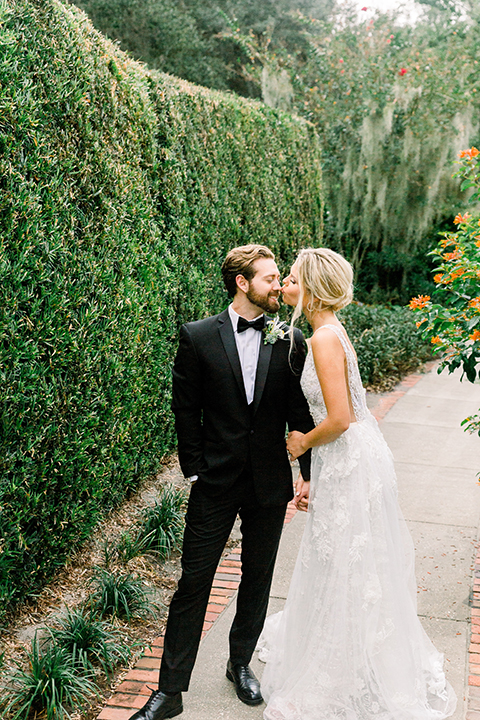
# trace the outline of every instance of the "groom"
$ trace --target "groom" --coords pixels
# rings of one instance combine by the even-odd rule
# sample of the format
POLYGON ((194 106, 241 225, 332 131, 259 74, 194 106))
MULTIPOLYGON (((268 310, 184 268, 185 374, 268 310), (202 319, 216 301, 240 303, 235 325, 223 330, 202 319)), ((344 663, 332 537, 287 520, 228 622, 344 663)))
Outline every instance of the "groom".
MULTIPOLYGON (((295 330, 293 350, 290 354, 290 337, 281 338, 267 326, 269 314, 279 311, 280 282, 274 255, 267 247, 251 244, 230 250, 223 264, 221 274, 233 303, 219 315, 183 325, 180 332, 180 343, 173 370, 173 410, 175 415, 179 457, 182 471, 192 482, 186 520, 182 560, 182 574, 169 611, 158 689, 130 720, 161 720, 174 717, 183 711, 181 691, 187 691, 199 644, 213 577, 237 515, 242 519, 242 578, 238 592, 236 613, 229 635, 230 655, 225 674, 234 684, 238 698, 250 706, 262 703, 259 682, 248 666, 264 623, 275 561, 287 504, 292 497, 292 474, 285 443, 286 428, 307 432, 314 426, 300 386, 300 375, 305 357, 303 336, 295 330)), ((304 480, 310 477, 310 456, 306 454, 299 459, 304 480)))

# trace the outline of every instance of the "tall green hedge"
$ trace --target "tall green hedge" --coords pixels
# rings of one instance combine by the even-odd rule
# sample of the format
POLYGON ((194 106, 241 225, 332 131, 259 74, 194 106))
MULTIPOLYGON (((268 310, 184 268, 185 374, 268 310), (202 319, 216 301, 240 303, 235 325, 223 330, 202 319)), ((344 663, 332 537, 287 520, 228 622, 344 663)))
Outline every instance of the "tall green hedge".
POLYGON ((64 561, 73 547, 86 538, 103 513, 118 504, 174 445, 170 404, 170 370, 180 323, 221 310, 227 300, 219 280, 219 263, 230 246, 253 241, 269 244, 285 264, 300 245, 318 244, 321 233, 320 149, 311 125, 236 97, 202 89, 149 70, 131 60, 97 32, 82 13, 55 0, 4 0, 0 5, 0 491, 0 616, 12 602, 36 592, 64 561))

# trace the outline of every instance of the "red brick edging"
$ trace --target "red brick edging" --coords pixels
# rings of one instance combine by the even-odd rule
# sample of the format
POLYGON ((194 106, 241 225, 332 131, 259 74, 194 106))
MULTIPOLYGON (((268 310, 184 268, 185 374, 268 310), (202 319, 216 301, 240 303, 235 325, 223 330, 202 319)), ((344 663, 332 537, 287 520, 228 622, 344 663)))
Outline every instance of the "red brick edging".
POLYGON ((417 383, 425 374, 429 372, 437 365, 438 361, 435 360, 425 363, 423 373, 412 373, 407 376, 390 392, 384 396, 374 408, 371 408, 371 412, 378 421, 383 419, 389 411, 401 397, 405 395, 407 391, 417 383))
POLYGON ((477 551, 474 567, 473 587, 471 601, 471 635, 469 649, 469 665, 468 688, 467 707, 466 720, 480 720, 480 546, 477 551))

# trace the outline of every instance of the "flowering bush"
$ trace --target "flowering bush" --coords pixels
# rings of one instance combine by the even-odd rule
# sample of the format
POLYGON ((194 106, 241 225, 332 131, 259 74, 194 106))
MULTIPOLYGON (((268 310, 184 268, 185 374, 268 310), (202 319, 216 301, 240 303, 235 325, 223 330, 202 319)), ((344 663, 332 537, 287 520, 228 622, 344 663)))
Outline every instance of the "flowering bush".
MULTIPOLYGON (((460 366, 470 383, 480 377, 480 214, 466 212, 456 216, 453 222, 458 227, 457 232, 444 232, 437 246, 430 254, 438 258, 439 264, 435 271, 434 280, 436 288, 433 300, 428 296, 418 296, 410 301, 409 307, 420 316, 416 326, 422 328, 424 337, 429 338, 435 352, 443 354, 439 371, 447 367, 451 373, 460 366)), ((473 147, 460 153, 460 168, 454 177, 463 178, 462 189, 471 191, 470 203, 480 200, 480 151, 473 147)), ((477 431, 480 436, 480 414, 464 419, 462 425, 471 432, 477 431)))

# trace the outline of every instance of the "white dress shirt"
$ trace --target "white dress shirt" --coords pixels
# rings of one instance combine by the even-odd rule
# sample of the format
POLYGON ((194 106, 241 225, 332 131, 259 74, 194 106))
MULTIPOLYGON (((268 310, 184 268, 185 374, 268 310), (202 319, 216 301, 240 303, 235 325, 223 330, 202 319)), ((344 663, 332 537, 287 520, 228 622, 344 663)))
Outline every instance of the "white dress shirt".
POLYGON ((237 350, 239 356, 245 390, 248 404, 253 401, 257 366, 262 337, 262 333, 252 328, 248 328, 239 334, 237 330, 237 326, 240 315, 234 311, 231 304, 228 308, 229 315, 232 323, 237 350))

